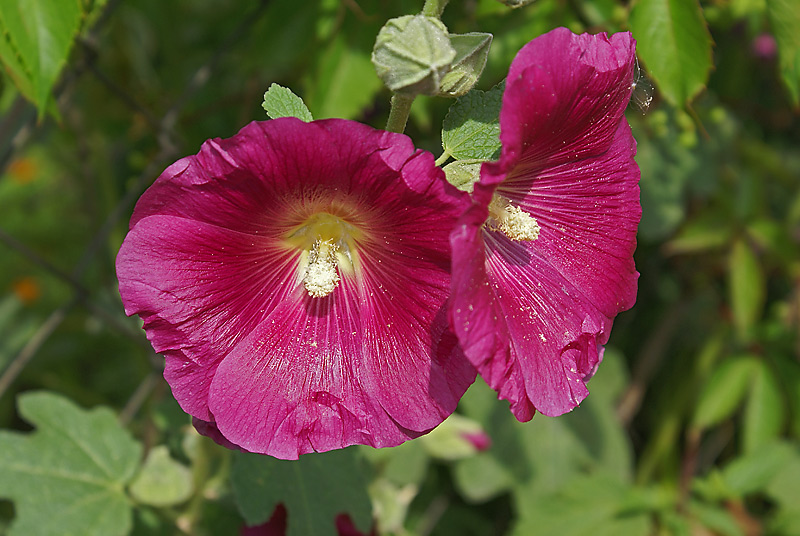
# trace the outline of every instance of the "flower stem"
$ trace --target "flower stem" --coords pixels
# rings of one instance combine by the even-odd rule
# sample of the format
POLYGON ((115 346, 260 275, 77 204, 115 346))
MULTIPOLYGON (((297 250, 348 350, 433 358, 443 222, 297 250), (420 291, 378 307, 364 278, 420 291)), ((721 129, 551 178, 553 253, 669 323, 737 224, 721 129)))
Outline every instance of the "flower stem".
POLYGON ((415 97, 414 95, 408 95, 399 93, 395 93, 392 97, 391 102, 391 107, 389 116, 385 130, 392 132, 403 133, 405 129, 412 104, 415 97))
POLYGON ((422 15, 440 18, 442 14, 445 7, 449 0, 426 0, 422 11, 422 15))
POLYGON ((440 156, 440 157, 435 160, 435 164, 436 166, 440 166, 446 162, 452 156, 449 151, 445 149, 445 150, 440 156))

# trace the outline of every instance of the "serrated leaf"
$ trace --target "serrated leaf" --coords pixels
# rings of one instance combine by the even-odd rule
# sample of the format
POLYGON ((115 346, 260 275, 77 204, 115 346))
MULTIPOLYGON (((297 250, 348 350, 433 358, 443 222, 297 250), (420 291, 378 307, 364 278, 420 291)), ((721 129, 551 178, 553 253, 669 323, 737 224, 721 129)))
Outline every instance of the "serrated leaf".
POLYGON ((693 418, 693 427, 703 429, 716 425, 731 416, 741 403, 745 395, 754 372, 759 362, 750 356, 739 356, 727 360, 719 365, 703 387, 693 418))
POLYGON ((287 461, 256 454, 235 453, 231 476, 231 481, 238 506, 248 525, 258 525, 268 520, 274 509, 280 503, 284 504, 288 513, 288 536, 336 536, 335 519, 338 514, 347 512, 362 531, 367 532, 371 523, 371 504, 366 489, 366 482, 355 450, 351 448, 318 454, 305 454, 296 461, 287 461))
POLYGON ((161 444, 150 451, 140 471, 130 486, 130 491, 133 498, 144 504, 161 507, 174 505, 186 501, 192 494, 192 478, 191 471, 186 467, 170 457, 168 448, 161 444))
POLYGON ((79 0, 4 0, 0 5, 0 31, 3 37, 0 41, 0 58, 20 91, 27 98, 36 104, 41 118, 47 108, 52 89, 68 57, 81 23, 82 9, 79 0))
POLYGON ((30 435, 0 430, 0 496, 9 498, 14 502, 17 514, 8 536, 61 536, 68 534, 87 536, 110 536, 127 534, 131 527, 131 506, 123 490, 134 474, 140 462, 141 447, 119 423, 115 415, 107 408, 96 408, 90 411, 83 410, 61 396, 45 392, 31 392, 19 396, 18 403, 20 415, 37 428, 30 435))
POLYGON ((777 42, 782 79, 789 91, 794 105, 800 104, 800 7, 795 0, 767 0, 767 8, 774 35, 777 42))
POLYGON ((702 11, 696 0, 639 0, 633 8, 630 18, 630 26, 633 34, 637 41, 637 53, 647 67, 648 71, 657 84, 664 97, 674 105, 682 106, 696 96, 706 85, 712 66, 711 48, 712 42, 702 11))
POLYGON ((458 99, 450 108, 443 122, 442 143, 445 152, 459 160, 493 160, 499 156, 501 146, 499 138, 499 116, 504 88, 504 84, 499 84, 488 91, 473 90, 458 99))
POLYGON ((282 117, 294 117, 306 122, 309 122, 313 120, 312 114, 301 98, 295 94, 289 89, 273 82, 264 95, 264 99, 262 106, 271 119, 276 119, 282 117))
POLYGON ((747 338, 752 328, 760 317, 764 305, 766 290, 766 283, 762 269, 754 251, 744 239, 738 239, 733 245, 729 256, 728 277, 729 300, 733 315, 734 324, 742 337, 747 338))

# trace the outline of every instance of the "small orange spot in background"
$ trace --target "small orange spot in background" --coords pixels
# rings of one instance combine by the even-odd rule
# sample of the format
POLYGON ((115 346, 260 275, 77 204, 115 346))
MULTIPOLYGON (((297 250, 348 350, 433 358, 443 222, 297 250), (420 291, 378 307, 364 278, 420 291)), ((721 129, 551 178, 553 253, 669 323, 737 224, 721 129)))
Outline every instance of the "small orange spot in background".
POLYGON ((26 184, 34 180, 38 170, 37 165, 33 159, 27 158, 20 158, 10 163, 8 167, 8 172, 12 180, 19 184, 26 184))
POLYGON ((30 276, 26 276, 15 281, 12 286, 13 292, 23 304, 28 305, 36 301, 40 297, 41 291, 40 287, 36 279, 30 276))

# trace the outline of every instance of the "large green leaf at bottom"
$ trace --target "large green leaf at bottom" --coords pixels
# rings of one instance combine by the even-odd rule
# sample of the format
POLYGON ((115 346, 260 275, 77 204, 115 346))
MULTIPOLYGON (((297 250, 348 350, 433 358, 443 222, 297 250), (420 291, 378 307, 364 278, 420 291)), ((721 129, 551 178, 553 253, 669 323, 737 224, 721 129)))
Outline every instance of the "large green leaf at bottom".
POLYGON ((131 507, 123 487, 133 476, 140 462, 141 447, 118 422, 116 417, 108 408, 97 408, 87 412, 63 397, 47 392, 33 392, 21 395, 18 400, 19 411, 22 417, 37 428, 33 433, 25 434, 3 430, 0 434, 0 496, 9 498, 15 503, 16 515, 8 536, 111 536, 128 534, 131 527, 131 507))
POLYGON ((20 91, 39 108, 41 116, 47 107, 52 89, 68 57, 76 35, 80 27, 82 15, 81 1, 77 0, 2 0, 0 4, 0 29, 4 37, 0 40, 0 58, 20 91))
POLYGON ((241 453, 236 453, 232 470, 231 481, 240 511, 249 525, 257 525, 267 521, 278 504, 282 503, 287 508, 287 536, 336 536, 335 521, 338 514, 347 513, 362 531, 368 532, 371 521, 371 505, 360 462, 355 449, 349 448, 325 453, 304 455, 295 461, 278 460, 264 455, 241 453))
POLYGON ((701 9, 696 0, 638 0, 631 13, 630 22, 632 32, 637 41, 637 52, 666 99, 675 105, 683 105, 697 95, 705 86, 712 67, 711 47, 712 41, 701 9))

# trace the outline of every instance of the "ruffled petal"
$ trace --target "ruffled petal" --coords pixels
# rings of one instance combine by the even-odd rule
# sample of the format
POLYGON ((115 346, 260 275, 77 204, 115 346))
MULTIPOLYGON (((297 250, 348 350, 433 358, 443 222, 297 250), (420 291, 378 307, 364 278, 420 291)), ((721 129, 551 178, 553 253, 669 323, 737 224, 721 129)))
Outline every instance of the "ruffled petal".
POLYGON ((635 42, 629 33, 576 35, 564 28, 558 28, 533 40, 520 50, 512 63, 506 83, 500 117, 500 136, 502 147, 500 172, 521 172, 528 168, 538 169, 601 154, 607 150, 629 101, 635 60, 635 42))

